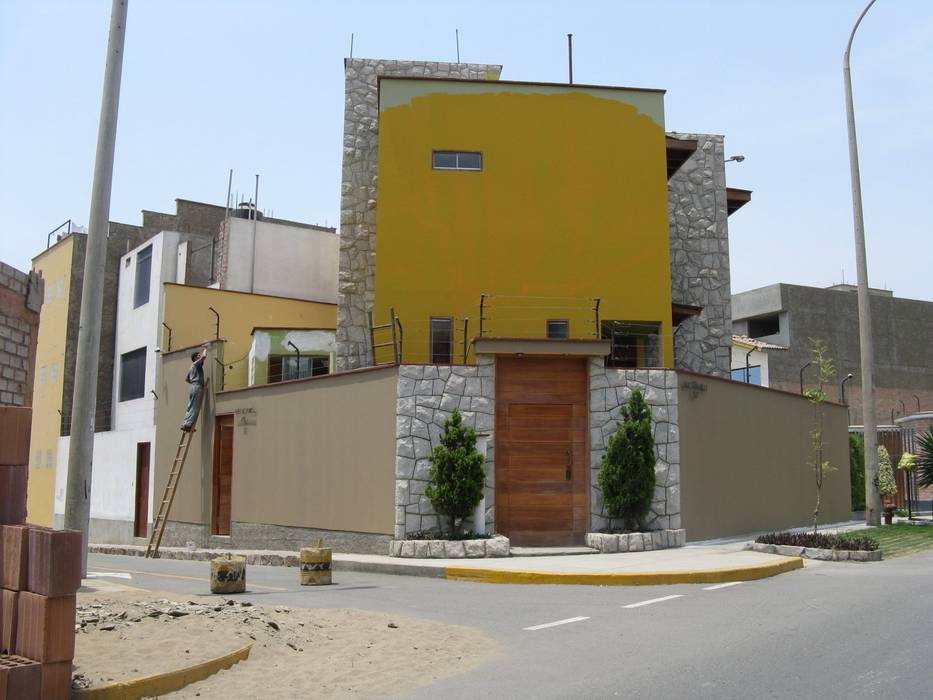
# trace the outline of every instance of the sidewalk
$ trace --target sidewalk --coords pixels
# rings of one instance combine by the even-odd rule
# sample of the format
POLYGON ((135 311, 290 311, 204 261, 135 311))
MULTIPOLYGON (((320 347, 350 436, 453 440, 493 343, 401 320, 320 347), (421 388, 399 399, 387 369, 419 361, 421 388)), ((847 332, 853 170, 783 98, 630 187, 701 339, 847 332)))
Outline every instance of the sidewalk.
MULTIPOLYGON (((355 571, 452 579, 491 583, 526 583, 592 585, 651 585, 681 583, 716 583, 761 579, 803 567, 803 559, 745 551, 743 542, 697 545, 665 550, 616 554, 465 559, 405 559, 379 555, 353 554, 333 554, 334 571, 355 571)), ((297 553, 250 550, 235 550, 231 552, 245 557, 248 565, 298 566, 297 553)), ((208 560, 232 551, 162 547, 159 554, 166 559, 208 560)), ((92 553, 143 556, 146 547, 129 545, 92 545, 88 548, 92 553)))

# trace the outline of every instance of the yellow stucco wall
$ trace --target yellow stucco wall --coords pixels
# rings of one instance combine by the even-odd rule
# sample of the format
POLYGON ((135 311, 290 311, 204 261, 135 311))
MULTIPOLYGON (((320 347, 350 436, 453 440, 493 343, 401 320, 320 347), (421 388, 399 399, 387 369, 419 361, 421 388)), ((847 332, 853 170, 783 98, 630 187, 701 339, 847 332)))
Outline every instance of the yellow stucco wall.
POLYGON ((46 294, 41 310, 36 352, 33 392, 33 410, 30 443, 30 464, 27 497, 28 522, 52 527, 55 484, 61 421, 59 411, 62 407, 63 377, 74 236, 69 236, 35 258, 33 262, 33 270, 41 274, 45 282, 46 294))
MULTIPOLYGON (((220 337, 226 341, 222 346, 222 358, 226 367, 224 385, 226 389, 246 387, 248 379, 248 357, 251 341, 251 332, 254 327, 333 329, 336 325, 337 306, 333 304, 196 287, 167 283, 164 287, 164 321, 172 330, 172 349, 196 345, 214 339, 216 318, 208 307, 213 307, 220 315, 220 337)), ((168 332, 163 329, 162 347, 167 348, 168 332)))
POLYGON ((497 83, 491 84, 381 79, 380 102, 375 314, 377 324, 386 322, 393 306, 404 326, 404 361, 429 362, 429 318, 455 317, 455 339, 462 359, 462 318, 469 318, 468 338, 477 335, 480 294, 489 294, 485 335, 500 337, 545 337, 547 319, 569 319, 571 338, 594 337, 593 297, 601 297, 601 319, 662 322, 664 365, 672 365, 671 295, 663 96, 661 92, 497 83), (432 150, 482 151, 482 172, 432 170, 432 150))

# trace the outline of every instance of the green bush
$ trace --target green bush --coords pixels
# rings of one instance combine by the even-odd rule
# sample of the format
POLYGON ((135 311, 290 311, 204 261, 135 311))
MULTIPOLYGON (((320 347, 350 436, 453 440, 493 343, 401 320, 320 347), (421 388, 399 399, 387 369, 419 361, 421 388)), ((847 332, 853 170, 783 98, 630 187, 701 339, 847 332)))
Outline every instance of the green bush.
POLYGON ((917 484, 921 487, 933 486, 933 426, 926 433, 920 434, 917 438, 917 442, 918 448, 915 462, 915 466, 917 477, 917 484))
POLYGON ((892 497, 896 495, 897 489, 894 477, 892 464, 890 456, 887 450, 883 445, 878 445, 878 461, 879 465, 878 486, 879 494, 883 497, 892 497))
POLYGON ((853 511, 865 511, 865 482, 864 459, 864 435, 852 432, 849 436, 849 449, 851 484, 851 507, 853 511))
POLYGON ((626 530, 633 530, 641 526, 651 507, 655 486, 655 470, 656 456, 650 410, 641 391, 635 388, 628 404, 622 407, 622 419, 613 435, 609 437, 608 449, 602 460, 597 481, 602 492, 605 509, 610 518, 623 520, 626 530))
POLYGON ((485 471, 484 458, 476 449, 476 433, 474 429, 463 425, 461 413, 455 409, 450 419, 445 422, 440 444, 434 450, 430 475, 430 482, 425 491, 436 512, 449 518, 449 533, 457 535, 457 521, 461 521, 472 513, 483 497, 485 484, 485 471))

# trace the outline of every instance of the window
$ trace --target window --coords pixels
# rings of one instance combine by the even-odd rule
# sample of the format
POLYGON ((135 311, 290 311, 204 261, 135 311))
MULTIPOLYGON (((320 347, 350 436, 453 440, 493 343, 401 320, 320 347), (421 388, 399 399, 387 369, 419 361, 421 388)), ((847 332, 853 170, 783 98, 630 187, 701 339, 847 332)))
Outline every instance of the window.
POLYGON ((754 366, 735 368, 731 369, 731 379, 739 382, 752 384, 761 386, 761 368, 758 364, 754 366))
POLYGON ((47 470, 52 468, 52 450, 47 448, 46 453, 46 462, 45 466, 47 470))
POLYGON ((564 339, 569 338, 569 320, 547 320, 547 338, 551 338, 564 339))
POLYGON ((780 333, 780 324, 778 314, 774 314, 748 320, 748 335, 752 338, 757 338, 774 335, 780 333))
POLYGON ((40 369, 39 376, 40 384, 45 384, 47 380, 47 369, 44 365, 40 369))
POLYGON ((152 246, 150 245, 139 252, 136 257, 135 293, 134 294, 134 309, 148 303, 150 296, 150 288, 151 266, 152 246))
POLYGON ((54 383, 57 382, 58 378, 59 371, 59 367, 57 363, 56 363, 51 366, 50 377, 50 383, 54 383))
POLYGON ((602 338, 611 340, 610 354, 606 359, 606 366, 619 368, 658 367, 661 363, 660 322, 601 321, 601 334, 602 338))
POLYGON ((451 364, 453 353, 453 318, 432 318, 430 324, 430 362, 438 364, 451 364))
POLYGON ((330 370, 329 356, 294 356, 272 355, 269 358, 269 367, 268 382, 272 383, 328 374, 330 370))
POLYGON ((121 355, 120 383, 119 392, 119 401, 124 401, 141 398, 145 395, 146 348, 144 347, 121 355))
POLYGON ((451 170, 457 170, 482 171, 482 154, 478 152, 438 151, 433 151, 432 158, 432 166, 434 169, 451 170))
POLYGON ((35 460, 34 469, 40 469, 42 465, 42 450, 40 449, 35 451, 35 460))

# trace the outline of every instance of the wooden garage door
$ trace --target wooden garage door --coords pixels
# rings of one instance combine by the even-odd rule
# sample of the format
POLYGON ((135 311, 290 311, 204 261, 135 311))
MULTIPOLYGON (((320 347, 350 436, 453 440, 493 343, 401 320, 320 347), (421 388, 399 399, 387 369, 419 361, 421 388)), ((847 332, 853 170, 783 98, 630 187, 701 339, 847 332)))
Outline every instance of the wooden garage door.
POLYGON ((234 429, 234 417, 230 415, 216 416, 214 439, 214 451, 212 489, 212 535, 231 535, 232 472, 234 429))
POLYGON ((495 454, 496 496, 496 528, 518 546, 575 545, 583 543, 589 520, 588 496, 589 474, 587 459, 587 378, 585 358, 508 358, 498 358, 496 370, 496 450, 495 454))

